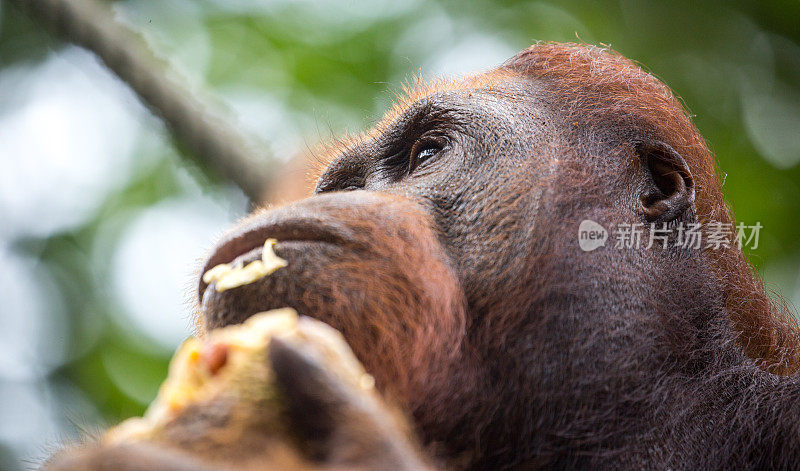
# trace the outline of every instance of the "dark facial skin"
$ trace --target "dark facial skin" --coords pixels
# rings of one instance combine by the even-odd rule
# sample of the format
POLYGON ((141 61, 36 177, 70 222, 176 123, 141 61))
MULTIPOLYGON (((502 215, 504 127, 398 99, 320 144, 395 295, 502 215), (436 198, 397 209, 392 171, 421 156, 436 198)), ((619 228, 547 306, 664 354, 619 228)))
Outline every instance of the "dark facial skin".
POLYGON ((530 232, 522 229, 534 227, 544 179, 550 171, 555 133, 547 127, 547 112, 531 104, 537 99, 534 86, 520 81, 502 83, 502 89, 473 89, 438 92, 416 102, 381 134, 356 146, 337 158, 320 178, 317 188, 318 193, 356 188, 368 191, 400 195, 419 205, 432 220, 434 229, 451 265, 455 268, 471 311, 475 311, 487 292, 502 293, 508 285, 503 278, 520 276, 512 271, 533 245, 530 232))

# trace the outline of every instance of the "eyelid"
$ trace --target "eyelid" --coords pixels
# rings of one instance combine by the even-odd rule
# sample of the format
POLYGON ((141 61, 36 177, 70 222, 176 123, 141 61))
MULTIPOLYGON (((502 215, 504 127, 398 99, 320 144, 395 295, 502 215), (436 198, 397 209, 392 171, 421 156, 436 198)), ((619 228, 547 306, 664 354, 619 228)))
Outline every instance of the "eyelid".
POLYGON ((413 144, 416 145, 419 143, 434 143, 439 145, 443 148, 449 145, 450 136, 448 134, 446 129, 437 128, 429 130, 419 135, 413 144))
POLYGON ((411 147, 410 152, 411 156, 415 155, 420 150, 425 149, 434 145, 440 147, 440 149, 444 149, 448 144, 445 136, 440 133, 433 134, 427 133, 415 140, 411 147))

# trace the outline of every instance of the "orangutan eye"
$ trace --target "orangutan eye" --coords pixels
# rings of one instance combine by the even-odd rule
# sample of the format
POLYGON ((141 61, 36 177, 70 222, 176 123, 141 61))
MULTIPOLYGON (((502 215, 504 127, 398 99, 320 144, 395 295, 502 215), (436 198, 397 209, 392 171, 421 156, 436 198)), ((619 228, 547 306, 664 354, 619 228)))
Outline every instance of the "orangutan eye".
POLYGON ((419 164, 438 153, 440 149, 437 147, 429 147, 421 150, 417 155, 415 159, 419 164))
POLYGON ((411 153, 410 167, 409 169, 410 173, 420 165, 429 160, 443 150, 445 144, 439 140, 428 139, 422 140, 416 142, 413 147, 411 153))

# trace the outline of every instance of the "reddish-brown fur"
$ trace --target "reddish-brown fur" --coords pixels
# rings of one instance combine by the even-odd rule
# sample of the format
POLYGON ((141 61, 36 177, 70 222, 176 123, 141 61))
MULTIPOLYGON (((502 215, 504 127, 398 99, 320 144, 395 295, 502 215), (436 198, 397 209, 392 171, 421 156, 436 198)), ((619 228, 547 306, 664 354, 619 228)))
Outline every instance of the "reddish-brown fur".
MULTIPOLYGON (((799 327, 782 301, 772 303, 741 251, 733 245, 722 250, 601 248, 589 253, 579 250, 575 236, 579 221, 589 218, 605 225, 640 222, 734 222, 722 197, 713 156, 684 109, 666 86, 611 50, 583 45, 542 43, 525 50, 494 71, 457 82, 436 82, 414 88, 371 133, 338 142, 317 185, 317 195, 276 209, 255 212, 224 237, 205 265, 258 259, 264 238, 277 237, 276 251, 290 266, 254 283, 222 293, 200 281, 201 322, 210 328, 240 322, 256 312, 287 305, 339 328, 388 400, 400 406, 411 418, 428 454, 450 468, 480 469, 545 468, 568 469, 795 469, 800 458, 800 379, 789 375, 800 367, 799 327)), ((314 365, 276 366, 290 398, 297 398, 297 428, 314 445, 313 459, 324 465, 344 445, 314 435, 336 426, 350 431, 347 452, 368 468, 391 464, 374 440, 360 440, 362 423, 372 424, 368 414, 349 422, 333 412, 301 418, 304 407, 316 411, 320 394, 301 383, 314 365)))
MULTIPOLYGON (((510 60, 506 67, 525 75, 550 82, 567 98, 566 119, 581 128, 604 126, 639 127, 660 136, 686 159, 692 170, 697 186, 697 216, 701 223, 714 221, 734 223, 733 214, 723 199, 715 160, 705 141, 691 121, 688 114, 680 102, 665 85, 632 62, 609 49, 591 46, 544 43, 533 46, 510 60)), ((784 374, 796 371, 800 364, 800 333, 797 322, 781 297, 771 301, 762 284, 741 251, 734 246, 717 254, 709 253, 734 326, 741 333, 740 341, 752 357, 762 360, 766 369, 784 374)))

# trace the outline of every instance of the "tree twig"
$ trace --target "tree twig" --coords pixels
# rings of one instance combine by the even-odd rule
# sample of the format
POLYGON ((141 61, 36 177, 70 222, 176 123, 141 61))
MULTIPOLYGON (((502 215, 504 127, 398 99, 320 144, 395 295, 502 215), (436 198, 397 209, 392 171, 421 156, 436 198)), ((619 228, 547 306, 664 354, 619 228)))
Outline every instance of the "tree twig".
POLYGON ((83 47, 94 53, 119 77, 131 87, 144 103, 166 123, 177 140, 198 163, 236 184, 254 201, 259 201, 264 193, 272 161, 260 145, 256 151, 256 145, 230 124, 233 119, 225 119, 219 110, 213 110, 170 77, 170 65, 154 54, 140 35, 127 26, 116 20, 108 7, 93 0, 8 0, 64 39, 83 47))

